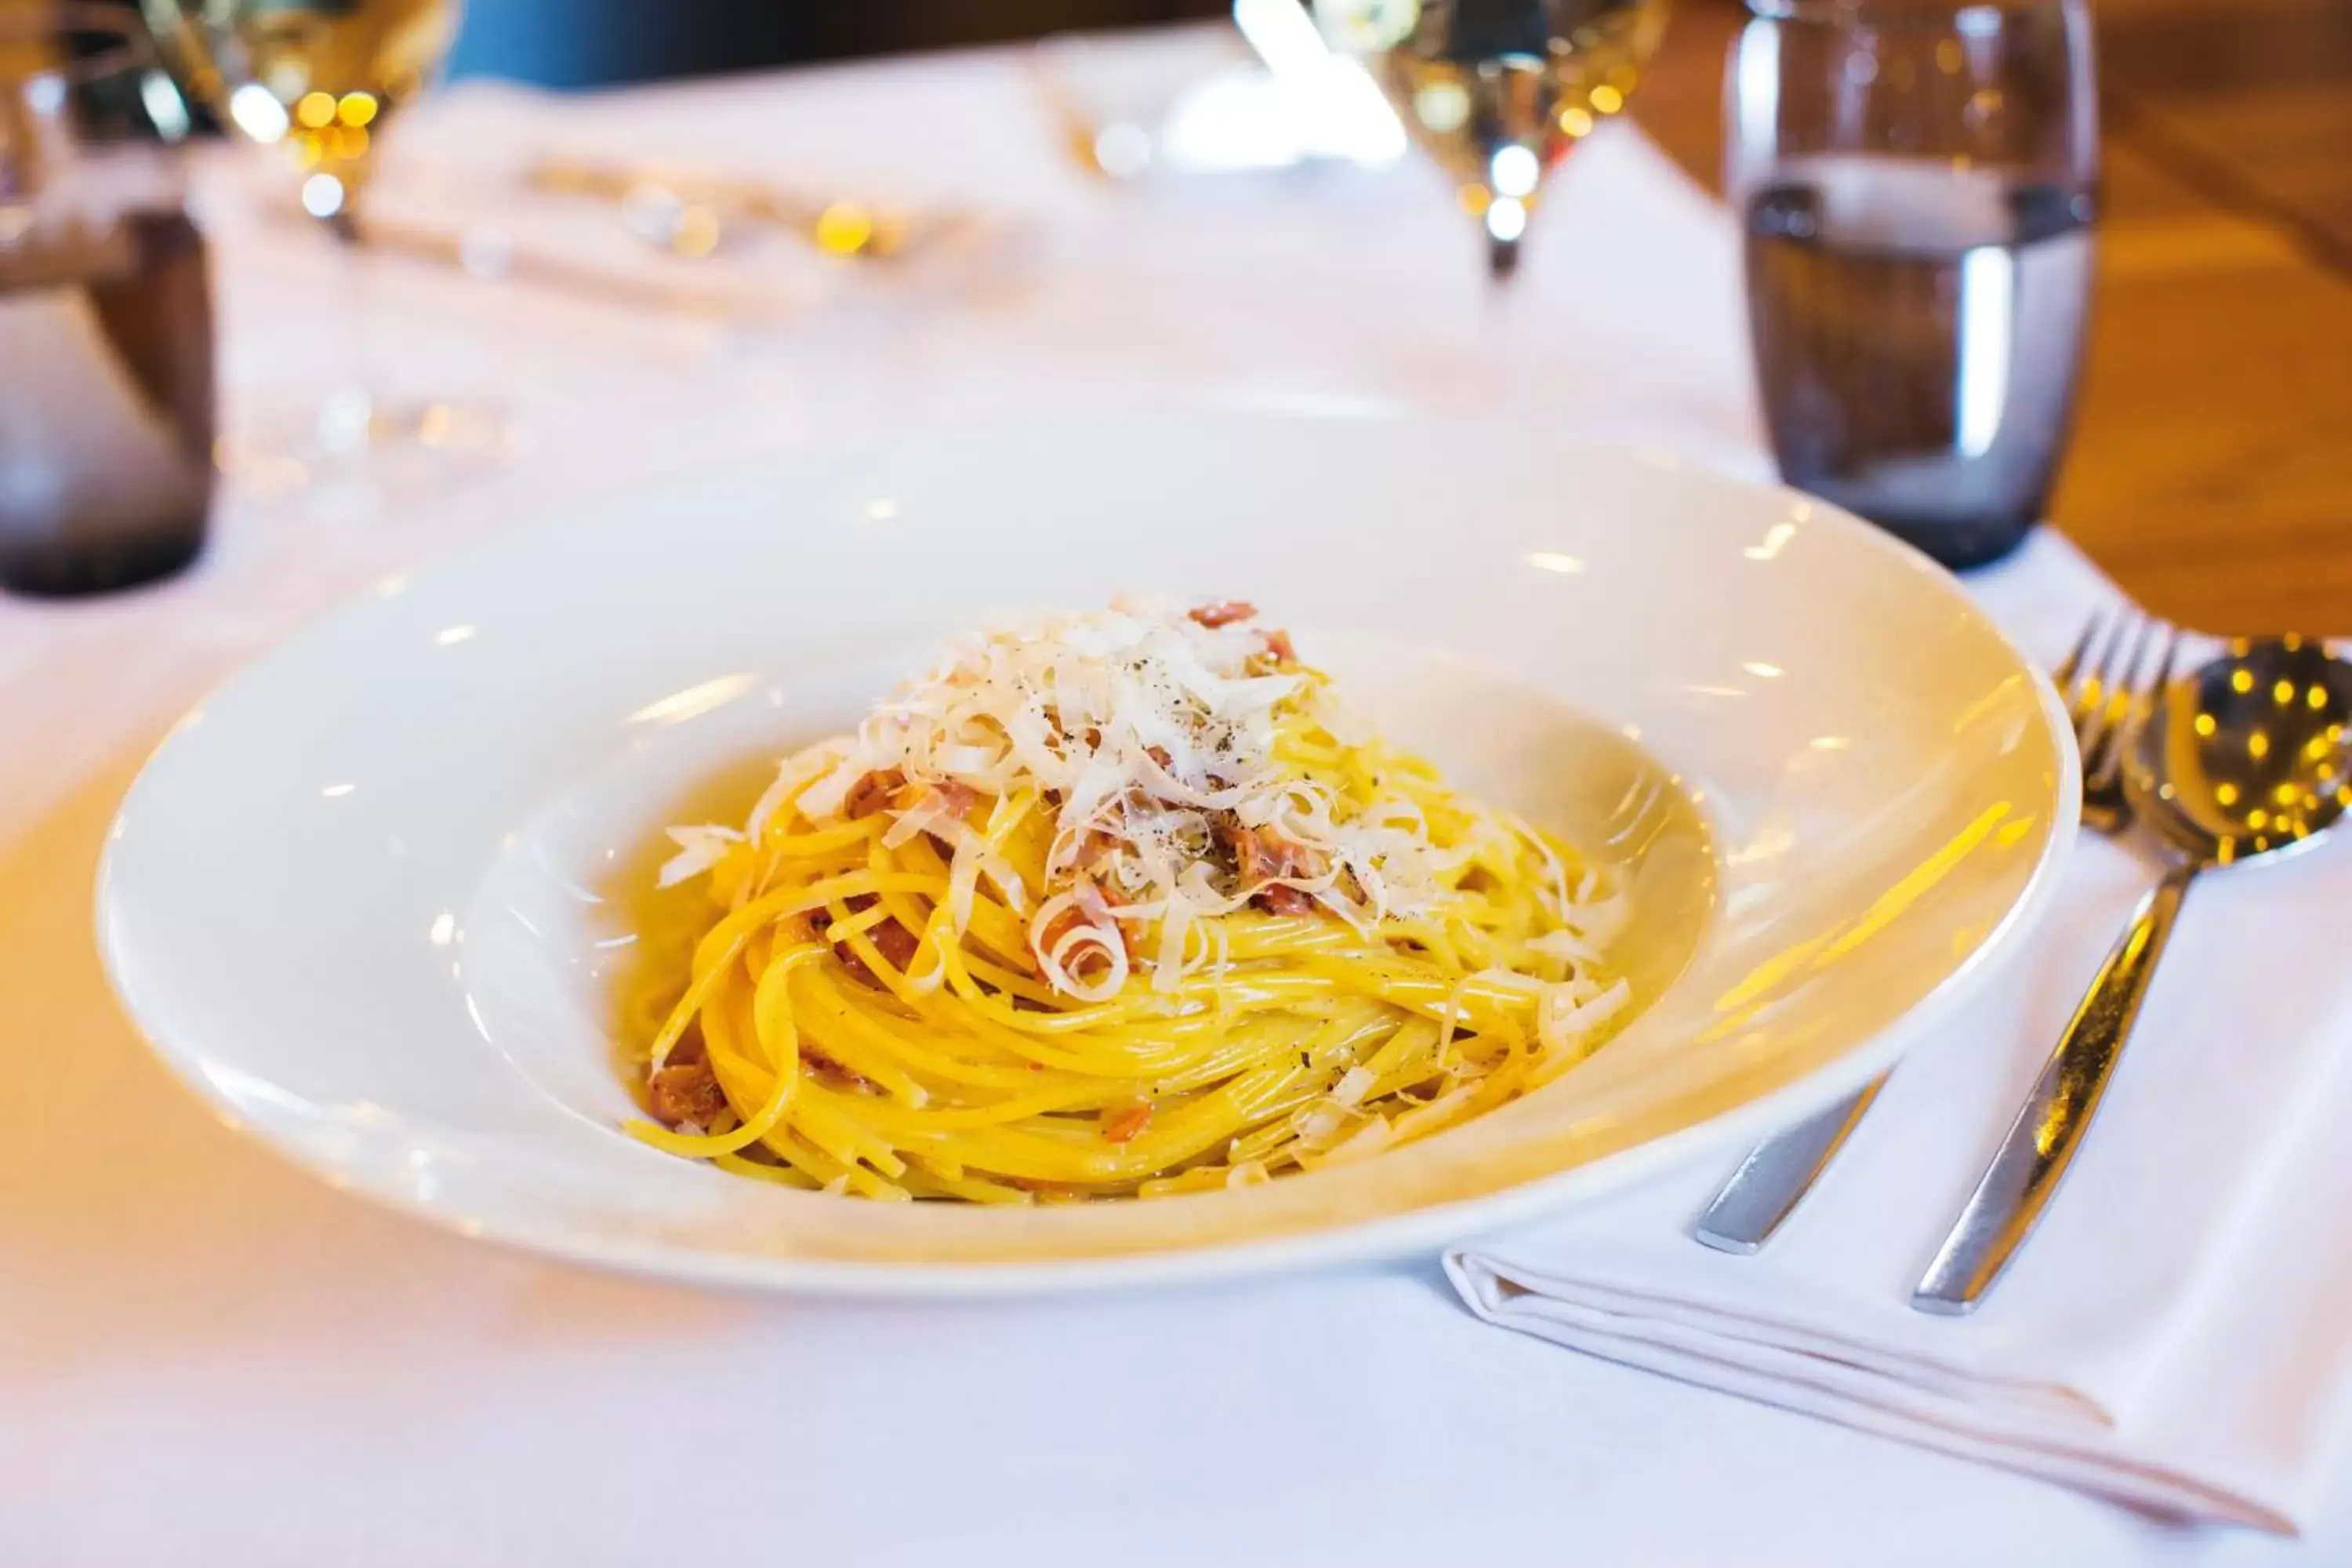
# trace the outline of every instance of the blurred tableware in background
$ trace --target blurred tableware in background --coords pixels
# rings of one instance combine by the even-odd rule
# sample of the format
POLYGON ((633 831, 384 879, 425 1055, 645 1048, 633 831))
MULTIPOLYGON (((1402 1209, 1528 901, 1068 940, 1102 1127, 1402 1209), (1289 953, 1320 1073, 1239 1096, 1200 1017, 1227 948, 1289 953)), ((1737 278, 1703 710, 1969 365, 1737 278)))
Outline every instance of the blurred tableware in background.
POLYGON ((1063 35, 1042 39, 1033 56, 1033 78, 1073 157, 1087 171, 1113 181, 1280 169, 1326 163, 1383 168, 1402 159, 1408 147, 1403 129, 1362 66, 1351 57, 1334 53, 1297 0, 1234 0, 1234 33, 1213 30, 1163 35, 1150 49, 1106 48, 1087 35, 1063 35))
POLYGON ((1457 184, 1463 205, 1484 227, 1493 277, 1506 279, 1517 269, 1520 244, 1544 177, 1600 120, 1622 109, 1664 30, 1667 0, 1315 0, 1325 30, 1341 47, 1378 58, 1377 76, 1412 134, 1457 184))
POLYGON ((710 255, 748 228, 767 231, 800 240, 827 256, 873 261, 904 259, 952 237, 972 219, 964 213, 876 204, 852 195, 824 196, 765 181, 737 178, 714 170, 663 162, 625 162, 551 156, 532 162, 522 174, 526 184, 540 193, 610 203, 625 226, 641 238, 688 259, 710 255))
MULTIPOLYGON (((680 147, 645 120, 613 121, 593 100, 477 79, 436 94, 431 113, 404 127, 395 150, 371 179, 356 244, 371 255, 462 274, 491 288, 519 288, 677 318, 737 348, 789 335, 805 344, 812 326, 905 331, 934 306, 997 289, 1020 271, 1034 226, 1009 210, 966 202, 950 181, 888 172, 835 175, 829 169, 839 154, 816 138, 739 137, 714 145, 680 147)), ((268 189, 257 186, 238 207, 268 210, 268 189)))
POLYGON ((2090 291, 2098 153, 2089 23, 2079 0, 1750 0, 1754 15, 1732 52, 1727 87, 1727 195, 1744 214, 1748 311, 1763 410, 1783 479, 1867 517, 1956 569, 2005 556, 2042 516, 2070 423, 2090 291))
POLYGON ((292 153, 301 208, 338 242, 342 255, 346 342, 328 374, 341 384, 304 412, 294 431, 253 431, 238 445, 247 458, 267 447, 299 463, 376 469, 396 461, 404 472, 478 456, 497 445, 503 422, 495 409, 472 400, 395 393, 384 384, 389 368, 372 350, 363 202, 389 119, 435 80, 459 26, 461 0, 142 0, 144 14, 180 82, 244 138, 292 153))
POLYGON ((185 127, 185 111, 135 21, 88 5, 37 4, 0 12, 0 584, 22 592, 59 596, 125 587, 179 571, 202 551, 213 490, 214 366, 213 322, 205 241, 187 216, 173 135, 185 127))

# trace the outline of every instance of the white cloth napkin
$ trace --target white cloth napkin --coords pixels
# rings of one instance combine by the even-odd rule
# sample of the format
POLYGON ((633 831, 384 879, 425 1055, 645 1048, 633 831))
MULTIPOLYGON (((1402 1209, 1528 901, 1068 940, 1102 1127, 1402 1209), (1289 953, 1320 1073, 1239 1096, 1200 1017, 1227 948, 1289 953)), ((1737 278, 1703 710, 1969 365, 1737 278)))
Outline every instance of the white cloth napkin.
MULTIPOLYGON (((2317 1499, 2332 1416, 2352 1363, 2352 1277, 2337 1228, 2352 1197, 2352 1074, 2336 1070, 2352 1038, 2352 965, 2345 962, 2343 911, 2352 906, 2352 855, 2336 847, 2209 877, 2198 884, 2098 1119, 2040 1228, 1982 1308, 1964 1320, 1914 1312, 1907 1298, 2154 868, 2125 847, 2086 835, 2057 907, 1962 1016, 1908 1056, 1814 1191, 1762 1253, 1735 1258, 1696 1244, 1689 1226, 1729 1169, 1714 1163, 1656 1181, 1620 1202, 1454 1252, 1446 1266, 1471 1310, 1488 1321, 1604 1357, 2180 1515, 2293 1532, 2317 1499)), ((2063 540, 2049 535, 1977 584, 1986 604, 2042 656, 2055 658, 2109 589, 2063 540)))

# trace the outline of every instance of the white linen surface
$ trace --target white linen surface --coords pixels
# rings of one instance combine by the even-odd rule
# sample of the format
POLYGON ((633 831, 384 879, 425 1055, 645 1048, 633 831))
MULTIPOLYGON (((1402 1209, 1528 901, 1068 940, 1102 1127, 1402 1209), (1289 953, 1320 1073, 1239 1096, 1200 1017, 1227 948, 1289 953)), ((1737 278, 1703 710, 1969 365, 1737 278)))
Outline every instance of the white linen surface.
MULTIPOLYGON (((224 500, 214 552, 192 575, 151 592, 68 607, 0 601, 0 1051, 13 1071, 0 1103, 0 1562, 12 1564, 656 1563, 711 1546, 745 1560, 897 1564, 952 1550, 958 1563, 1381 1562, 1542 1556, 1591 1563, 2271 1565, 2352 1560, 2352 1497, 2336 1489, 2306 1549, 2246 1531, 2179 1529, 2071 1491, 1486 1331, 1428 1267, 1348 1271, 1241 1288, 993 1307, 851 1305, 751 1299, 603 1277, 457 1240, 347 1200, 217 1127, 147 1057, 110 1004, 88 936, 89 877, 104 825, 142 754, 206 684, 373 577, 579 499, 701 467, 1028 403, 1045 416, 1115 395, 1204 395, 1336 408, 1401 401, 1479 407, 1754 461, 1731 237, 1722 216, 1634 135, 1597 138, 1557 177, 1506 321, 1486 310, 1474 237, 1428 170, 1255 177, 1114 191, 1071 166, 1019 53, 982 53, 578 100, 549 110, 636 148, 905 197, 940 194, 1026 226, 1021 267, 906 301, 863 279, 782 325, 619 307, 387 262, 373 283, 376 341, 396 384, 505 400, 517 419, 509 460, 449 487, 274 500, 257 470, 224 500)), ((323 373, 335 290, 325 255, 242 213, 243 177, 213 188, 232 421, 323 373)), ((2273 1203, 2238 1248, 2275 1254, 2271 1298, 2231 1321, 2236 1358, 2202 1353, 2196 1324, 2156 1328, 2216 1384, 2200 1408, 2231 1432, 2325 1402, 2275 1397, 2310 1370, 2269 1353, 2348 1313, 2352 1258, 2336 1227, 2273 1203)), ((2179 1121, 2182 1163, 2260 1112, 2249 1062, 2280 1060, 2246 1012, 2174 1086, 2152 1034, 2127 1061, 2107 1116, 2127 1130, 2148 1094, 2205 1092, 2214 1121, 2179 1121)), ((2053 539, 1986 587, 1999 612, 2046 637, 2097 585, 2053 539)), ((2052 1006, 2086 960, 2054 951, 2018 988, 1990 1054, 2025 1071, 2028 1009, 2052 1006)), ((2119 1140, 2098 1138, 2036 1250, 2067 1247, 2119 1140)), ((2095 926, 2129 894, 2126 868, 2086 861, 2065 928, 2095 926)), ((2179 1380, 2137 1378, 2119 1354, 2103 1388, 2126 1424, 2148 1419, 2179 1380)), ((2199 891, 2183 944, 2228 941, 2230 887, 2199 891)), ((2125 1290, 2202 1263, 2114 1236, 2106 1252, 2144 1260, 2125 1290)), ((1852 1203, 1834 1184, 1787 1239, 1788 1265, 1852 1203)), ((1926 1246, 1941 1215, 1935 1204, 1889 1223, 1888 1254, 1926 1246)), ((2336 1169, 2292 1189, 2332 1222, 2352 1195, 2336 1169)), ((2032 1370, 2065 1377, 2092 1360, 2052 1355, 2032 1370)), ((430 142, 432 106, 394 128, 430 142)), ((2242 993, 2290 983, 2265 964, 2242 993)))

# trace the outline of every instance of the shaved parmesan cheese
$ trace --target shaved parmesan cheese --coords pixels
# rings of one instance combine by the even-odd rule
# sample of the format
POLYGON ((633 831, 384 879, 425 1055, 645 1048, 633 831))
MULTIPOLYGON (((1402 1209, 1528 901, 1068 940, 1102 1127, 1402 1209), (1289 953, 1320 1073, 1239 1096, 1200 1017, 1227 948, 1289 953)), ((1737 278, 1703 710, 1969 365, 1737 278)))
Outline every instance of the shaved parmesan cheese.
POLYGON ((1580 999, 1579 992, 1592 993, 1593 987, 1590 981, 1572 982, 1548 987, 1536 1013, 1539 1041, 1547 1052, 1568 1051, 1580 1045, 1584 1039, 1616 1015, 1631 999, 1631 987, 1622 977, 1597 994, 1580 999))
POLYGON ((745 834, 721 826, 671 827, 666 831, 672 841, 679 846, 679 852, 665 863, 658 873, 657 885, 665 889, 706 871, 719 861, 732 845, 742 842, 745 834))
POLYGON ((882 841, 885 848, 895 850, 921 834, 941 828, 954 818, 940 801, 933 798, 898 814, 884 833, 882 841))
MULTIPOLYGON (((1545 901, 1563 928, 1542 939, 1552 980, 1589 963, 1612 915, 1587 905, 1539 835, 1511 818, 1437 847, 1422 807, 1406 795, 1300 763, 1284 744, 1294 740, 1311 755, 1368 743, 1372 732, 1246 604, 1217 604, 1192 614, 1168 601, 1127 598, 1094 614, 1049 614, 1002 620, 951 644, 934 668, 900 687, 854 732, 788 757, 745 828, 754 842, 788 805, 811 822, 831 822, 887 784, 882 847, 892 851, 926 834, 949 850, 948 914, 958 936, 968 931, 983 877, 1026 923, 1033 954, 1053 989, 1081 999, 1108 998, 1141 966, 1163 994, 1224 958, 1227 939, 1216 919, 1257 900, 1280 914, 1318 908, 1368 933, 1382 921, 1432 915, 1462 869, 1484 858, 1517 854, 1516 831, 1547 856, 1545 901), (1022 801, 1045 814, 1054 827, 1036 898, 991 843, 1004 843, 1011 818, 977 830, 962 815, 973 798, 1022 801)), ((706 869, 745 835, 686 828, 665 884, 706 869)))
POLYGON ((776 775, 755 804, 745 825, 744 835, 756 845, 761 838, 769 823, 788 804, 801 797, 808 786, 832 766, 835 750, 827 744, 807 749, 782 762, 776 775))
POLYGON ((1389 1147, 1395 1142, 1395 1130, 1389 1121, 1378 1115, 1371 1115, 1345 1139, 1313 1160, 1311 1168, 1340 1163, 1362 1158, 1389 1147))
POLYGON ((1057 894, 1041 904, 1030 926, 1031 943, 1041 971, 1052 987, 1086 1002, 1105 1002, 1116 996, 1129 979, 1129 965, 1124 944, 1113 921, 1062 923, 1062 916, 1084 912, 1083 901, 1074 890, 1057 894))
MULTIPOLYGON (((1285 726, 1318 725, 1328 734, 1369 734, 1318 679, 1288 658, 1288 641, 1244 615, 1194 618, 1167 601, 1120 600, 1107 612, 1003 620, 952 645, 938 667, 898 690, 852 737, 814 748, 785 764, 796 782, 763 802, 762 822, 788 798, 814 820, 837 816, 861 778, 895 773, 914 785, 957 785, 998 797, 1030 789, 1053 805, 1056 828, 1046 867, 1049 889, 1071 888, 1083 871, 1097 900, 1132 921, 1148 910, 1161 926, 1150 955, 1156 985, 1170 990, 1212 956, 1209 943, 1188 941, 1202 920, 1234 910, 1277 881, 1366 930, 1381 918, 1423 912, 1435 902, 1443 863, 1432 854, 1419 810, 1402 799, 1344 811, 1328 786, 1277 762, 1276 742, 1285 726), (1220 824, 1238 824, 1281 846, 1284 874, 1255 882, 1225 869, 1220 824)), ((928 832, 953 845, 950 910, 959 931, 967 930, 977 876, 988 868, 967 827, 917 789, 884 833, 889 849, 928 832)), ((1128 965, 1115 921, 1098 907, 1080 911, 1091 936, 1072 948, 1118 952, 1120 980, 1128 965)), ((1072 994, 1104 990, 1101 978, 1088 978, 1072 994)), ((1042 932, 1048 901, 1031 921, 1042 932)))
POLYGON ((1266 1184, 1272 1178, 1263 1161, 1252 1159, 1240 1162, 1233 1165, 1225 1173, 1225 1184, 1228 1189, 1240 1189, 1245 1187, 1266 1184))

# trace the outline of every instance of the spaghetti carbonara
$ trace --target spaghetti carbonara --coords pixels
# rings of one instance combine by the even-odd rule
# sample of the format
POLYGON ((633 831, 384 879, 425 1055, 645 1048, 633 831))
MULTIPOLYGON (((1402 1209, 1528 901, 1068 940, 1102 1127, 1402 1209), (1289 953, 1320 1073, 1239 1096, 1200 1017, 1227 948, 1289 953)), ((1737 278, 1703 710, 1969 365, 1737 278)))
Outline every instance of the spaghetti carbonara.
POLYGON ((1449 1126, 1543 1084, 1590 1053, 1631 998, 1606 966, 1623 902, 1572 850, 1515 816, 1453 793, 1426 763, 1389 749, 1247 605, 1121 601, 1104 613, 1030 617, 987 627, 881 704, 856 731, 790 756, 742 827, 672 828, 678 849, 661 879, 704 889, 671 963, 652 965, 662 1020, 633 1066, 652 1119, 631 1129, 659 1148, 788 1184, 887 1199, 927 1197, 1013 1203, 1171 1194, 1245 1184, 1366 1156, 1449 1126))

